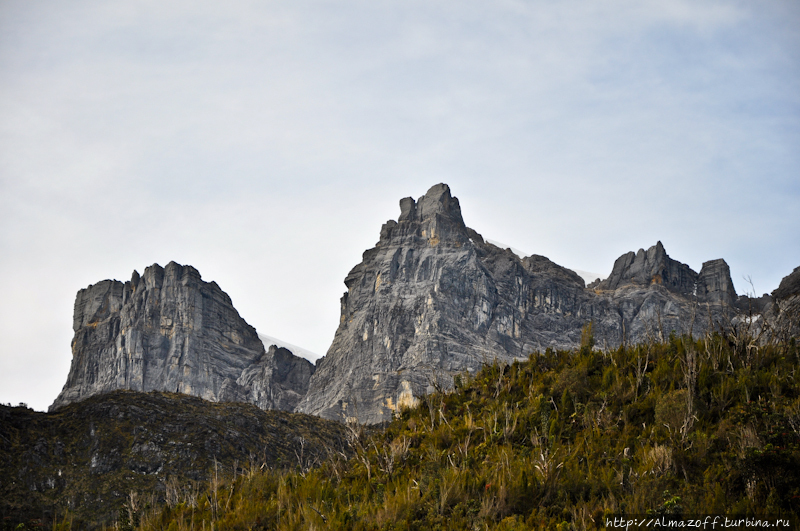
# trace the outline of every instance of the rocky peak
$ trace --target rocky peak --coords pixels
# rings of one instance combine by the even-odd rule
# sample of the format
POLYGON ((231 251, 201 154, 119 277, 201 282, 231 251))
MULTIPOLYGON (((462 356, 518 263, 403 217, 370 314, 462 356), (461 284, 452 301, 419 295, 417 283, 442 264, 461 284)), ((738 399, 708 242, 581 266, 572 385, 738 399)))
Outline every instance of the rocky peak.
POLYGON ((74 308, 73 326, 75 333, 72 343, 73 360, 67 382, 51 410, 93 395, 119 389, 179 392, 214 401, 234 401, 251 402, 265 409, 277 408, 292 409, 304 393, 313 368, 307 360, 293 359, 291 353, 273 349, 266 351, 254 328, 244 321, 232 305, 230 297, 214 282, 204 282, 196 268, 171 262, 165 267, 155 264, 146 268, 141 276, 135 270, 129 282, 106 280, 78 291, 74 308))
MULTIPOLYGON (((279 346, 264 347, 254 329, 240 318, 229 298, 214 282, 204 282, 196 269, 171 262, 164 268, 154 264, 124 283, 106 280, 80 291, 75 301, 73 359, 67 383, 51 409, 112 389, 176 391, 212 400, 252 402, 262 408, 293 409, 337 420, 352 419, 368 423, 383 422, 436 387, 451 385, 454 374, 477 371, 484 363, 507 362, 549 349, 570 349, 580 345, 582 328, 590 321, 597 344, 608 350, 621 344, 663 340, 671 333, 696 335, 741 313, 727 263, 721 259, 705 262, 699 274, 669 256, 660 242, 646 250, 626 253, 616 260, 610 277, 585 288, 582 277, 538 254, 522 258, 489 242, 464 224, 459 203, 446 184, 437 184, 417 200, 408 197, 400 200, 400 216, 383 225, 377 245, 363 253, 362 260, 346 275, 339 326, 328 352, 315 366, 279 346)), ((763 301, 765 319, 776 332, 797 335, 800 310, 800 271, 798 267, 774 293, 777 303, 763 301)))
POLYGON ((637 253, 629 252, 617 259, 609 277, 595 286, 599 290, 614 290, 629 285, 638 286, 661 285, 670 291, 686 295, 693 294, 698 275, 687 265, 671 259, 667 254, 660 240, 655 246, 650 247, 647 251, 640 249, 637 253))
POLYGON ((580 328, 589 317, 581 304, 585 286, 580 276, 537 255, 522 260, 512 252, 493 246, 464 224, 458 199, 451 196, 449 186, 439 183, 417 200, 405 198, 400 201, 400 217, 383 225, 378 246, 363 253, 362 262, 355 266, 344 280, 348 290, 341 299, 340 326, 326 356, 319 360, 308 391, 297 410, 333 419, 356 418, 362 422, 374 423, 389 419, 401 406, 408 406, 435 387, 436 382, 446 385, 455 373, 478 370, 485 361, 509 361, 549 346, 567 347, 580 339, 580 328), (546 314, 560 315, 563 319, 549 319, 546 314))
POLYGON ((703 263, 701 270, 698 276, 696 292, 697 299, 704 302, 712 302, 725 304, 729 306, 733 306, 737 300, 737 295, 730 274, 730 268, 723 258, 709 261, 703 263))
POLYGON ((437 215, 450 218, 462 225, 464 224, 461 214, 459 202, 457 198, 452 197, 449 186, 445 184, 442 183, 432 186, 416 203, 411 197, 407 197, 400 200, 401 213, 398 219, 399 222, 408 221, 430 221, 437 215))
POLYGON ((439 184, 430 188, 427 193, 415 201, 410 197, 403 198, 400 202, 401 213, 397 221, 391 220, 384 224, 381 230, 378 246, 397 245, 414 245, 426 242, 430 247, 435 247, 441 244, 462 246, 469 238, 466 227, 462 218, 458 199, 451 196, 449 185, 439 184))
POLYGON ((770 308, 768 312, 771 317, 774 334, 778 337, 787 338, 800 336, 800 267, 796 267, 792 273, 782 279, 777 289, 772 292, 772 296, 774 300, 774 306, 770 308))
POLYGON ((245 369, 237 380, 237 384, 247 391, 243 400, 257 405, 263 409, 276 409, 288 411, 293 411, 308 390, 309 381, 315 370, 315 366, 305 359, 296 356, 286 348, 271 345, 260 359, 245 369))
POLYGON ((775 300, 782 300, 792 296, 796 296, 800 295, 800 266, 793 270, 793 272, 782 279, 777 289, 772 292, 772 295, 775 300))
POLYGON ((123 302, 123 284, 117 281, 104 280, 79 291, 74 304, 73 317, 73 331, 77 332, 80 328, 99 323, 106 320, 111 316, 119 312, 123 302))
POLYGON ((400 201, 400 217, 383 225, 377 247, 367 250, 345 279, 347 291, 342 297, 340 324, 327 355, 318 361, 307 392, 296 410, 333 419, 354 418, 367 424, 387 420, 403 406, 410 406, 438 385, 448 385, 455 374, 475 371, 488 361, 508 362, 548 348, 567 349, 580 345, 582 326, 591 321, 596 342, 604 348, 668 337, 669 332, 697 334, 737 310, 723 304, 735 296, 727 264, 718 259, 706 263, 700 276, 688 266, 670 258, 661 243, 619 257, 609 278, 587 290, 580 275, 536 254, 523 259, 486 241, 462 221, 460 204, 445 184, 438 184, 417 200, 405 198, 400 201), (693 296, 698 285, 707 304, 697 305, 693 296))
POLYGON ((573 284, 582 288, 586 285, 582 277, 573 271, 556 264, 544 256, 536 255, 531 255, 522 259, 522 263, 526 270, 534 276, 555 277, 564 282, 573 284))

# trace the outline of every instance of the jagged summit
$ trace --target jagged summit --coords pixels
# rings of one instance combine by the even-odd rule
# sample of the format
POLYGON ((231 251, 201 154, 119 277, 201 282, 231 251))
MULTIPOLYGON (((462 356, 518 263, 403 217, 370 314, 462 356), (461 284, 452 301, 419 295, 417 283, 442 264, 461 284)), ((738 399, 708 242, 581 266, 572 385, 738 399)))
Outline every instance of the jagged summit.
POLYGON ((447 383, 456 372, 474 371, 490 360, 510 361, 547 348, 571 348, 579 344, 582 326, 592 320, 597 341, 607 346, 650 339, 671 332, 698 332, 725 311, 722 304, 736 298, 725 261, 708 261, 700 274, 668 256, 661 242, 650 248, 619 257, 609 278, 587 289, 581 276, 537 254, 523 258, 489 243, 464 224, 460 205, 446 184, 437 184, 416 201, 409 197, 400 200, 400 216, 383 224, 377 246, 363 253, 363 259, 345 278, 346 291, 341 300, 340 324, 327 355, 320 359, 298 410, 333 419, 353 418, 370 423, 389 419, 400 405, 412 404, 441 381, 447 383), (709 303, 699 309, 698 301, 709 303))
POLYGON ((294 357, 286 349, 271 348, 266 351, 254 328, 246 323, 234 308, 230 298, 215 282, 205 283, 195 268, 171 262, 163 268, 157 264, 147 267, 142 275, 134 271, 130 281, 105 280, 79 291, 76 297, 73 319, 74 338, 72 342, 73 359, 67 382, 50 410, 98 394, 118 389, 179 392, 214 401, 236 401, 251 402, 265 409, 293 409, 306 390, 308 379, 315 368, 308 361, 294 357))
POLYGON ((446 184, 436 184, 417 200, 401 198, 399 217, 382 225, 378 242, 346 276, 338 329, 327 353, 315 366, 279 345, 265 347, 254 329, 240 318, 227 295, 213 282, 204 282, 196 268, 171 262, 164 268, 154 264, 124 283, 107 279, 77 293, 74 314, 73 360, 67 383, 51 409, 113 389, 176 391, 212 400, 252 402, 260 407, 300 411, 336 420, 353 419, 371 424, 383 421, 437 387, 451 385, 455 374, 475 371, 491 361, 509 362, 549 348, 570 349, 580 345, 582 328, 591 321, 596 345, 611 349, 621 344, 663 340, 672 332, 698 335, 722 323, 747 322, 770 327, 775 333, 797 335, 800 310, 800 267, 782 282, 772 298, 737 297, 727 263, 721 259, 705 261, 699 273, 668 255, 662 243, 619 256, 608 279, 587 286, 577 273, 536 254, 524 257, 492 244, 464 223, 460 203, 446 184), (744 313, 761 312, 766 319, 741 319, 744 313))
POLYGON ((766 313, 771 320, 775 333, 778 337, 785 338, 796 337, 800 336, 800 267, 797 267, 787 276, 783 278, 777 289, 772 292, 772 296, 774 299, 774 304, 767 309, 766 313))
POLYGON ((603 290, 614 290, 626 285, 647 286, 651 284, 659 284, 674 292, 688 295, 693 293, 697 278, 697 274, 686 265, 671 259, 666 252, 662 244, 659 240, 656 245, 651 247, 647 251, 641 249, 636 253, 628 252, 617 259, 611 273, 607 279, 599 283, 595 288, 603 290))
POLYGON ((731 306, 736 302, 737 296, 731 279, 729 266, 722 258, 705 262, 699 274, 687 265, 672 259, 666 252, 662 243, 658 241, 655 245, 646 250, 640 248, 637 253, 629 252, 621 256, 616 260, 612 271, 608 278, 590 287, 599 290, 614 290, 626 287, 646 287, 652 285, 660 285, 672 292, 688 297, 696 297, 697 301, 721 303, 731 306))
POLYGON ((722 259, 716 259, 702 263, 701 270, 697 277, 695 293, 699 301, 719 303, 729 306, 735 305, 737 298, 737 294, 731 278, 729 265, 722 259))
POLYGON ((432 221, 438 216, 448 218, 463 227, 464 223, 461 214, 460 205, 457 198, 452 197, 449 186, 442 183, 432 186, 416 203, 411 196, 400 200, 401 213, 397 222, 410 221, 432 221))
POLYGON ((451 196, 449 187, 445 184, 438 184, 429 189, 427 193, 416 201, 410 197, 401 199, 400 204, 401 212, 397 221, 391 220, 384 224, 380 233, 380 240, 377 246, 429 243, 433 247, 440 245, 463 245, 470 237, 461 215, 460 205, 458 199, 451 196))
POLYGON ((783 300, 788 298, 791 296, 800 296, 800 267, 796 267, 792 273, 783 278, 778 287, 772 293, 772 297, 778 300, 783 300))

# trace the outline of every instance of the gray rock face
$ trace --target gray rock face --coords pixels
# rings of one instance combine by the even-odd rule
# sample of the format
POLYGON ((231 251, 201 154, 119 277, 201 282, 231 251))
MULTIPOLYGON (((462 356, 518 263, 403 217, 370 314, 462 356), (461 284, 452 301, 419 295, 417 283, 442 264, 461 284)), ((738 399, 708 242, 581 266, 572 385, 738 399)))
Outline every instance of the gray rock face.
POLYGON ((700 273, 697 278, 696 293, 698 300, 704 302, 711 302, 723 304, 729 306, 733 306, 737 300, 737 295, 731 279, 729 265, 722 259, 717 259, 703 263, 700 273))
POLYGON ((778 288, 772 292, 774 303, 765 313, 770 320, 775 336, 781 339, 792 337, 800 337, 800 267, 796 267, 791 274, 783 278, 778 288))
POLYGON ((76 296, 73 323, 75 334, 72 344, 73 359, 67 382, 50 410, 94 395, 118 389, 177 392, 197 396, 208 400, 250 402, 262 408, 292 410, 305 390, 315 367, 303 359, 294 357, 284 349, 272 348, 266 352, 255 330, 238 315, 229 298, 214 282, 205 283, 196 269, 171 262, 164 269, 156 264, 147 268, 141 278, 135 270, 129 282, 105 280, 82 290, 76 296))
POLYGON ((249 367, 244 370, 236 382, 241 388, 246 390, 246 401, 253 403, 264 409, 277 409, 287 411, 293 411, 303 396, 307 393, 309 381, 315 369, 314 365, 302 358, 295 356, 287 349, 272 345, 264 354, 249 367))
POLYGON ((777 289, 772 292, 772 295, 775 300, 783 300, 792 296, 796 296, 800 295, 800 266, 795 268, 792 273, 783 278, 777 289))
POLYGON ((660 240, 656 245, 645 251, 641 248, 635 255, 632 251, 616 259, 611 275, 605 280, 600 282, 595 288, 603 290, 615 290, 624 285, 650 286, 652 284, 662 285, 671 292, 686 295, 692 295, 699 275, 693 271, 686 265, 672 259, 667 255, 660 240))
POLYGON ((736 298, 727 265, 721 260, 708 262, 700 275, 668 256, 660 242, 650 249, 624 255, 616 261, 611 277, 587 290, 579 275, 540 256, 520 257, 486 242, 463 222, 459 203, 445 184, 438 184, 416 201, 407 197, 400 201, 400 217, 383 225, 377 245, 364 253, 362 262, 353 268, 344 280, 348 290, 341 299, 340 325, 327 355, 318 362, 307 393, 296 410, 332 419, 357 418, 360 422, 375 423, 387 420, 403 405, 410 405, 438 385, 450 386, 454 373, 475 371, 494 359, 505 362, 550 348, 572 348, 580 344, 581 328, 592 320, 595 338, 601 346, 615 347, 621 343, 661 339, 672 331, 697 334, 726 311, 721 302, 736 298))
POLYGON ((368 423, 382 422, 436 388, 451 386, 454 374, 472 372, 493 361, 508 362, 548 348, 571 349, 580 345, 582 327, 591 321, 597 346, 612 349, 623 343, 664 340, 670 333, 699 335, 722 324, 756 323, 755 329, 796 336, 800 334, 800 267, 787 277, 772 295, 757 299, 736 296, 728 265, 721 259, 705 262, 699 274, 668 256, 662 244, 621 255, 608 279, 585 286, 581 276, 537 254, 523 258, 489 243, 464 223, 459 202, 447 185, 438 184, 417 200, 402 198, 398 220, 390 220, 381 227, 379 241, 346 276, 339 328, 326 355, 314 365, 275 345, 265 350, 254 329, 242 320, 223 291, 214 283, 205 283, 194 268, 173 263, 148 267, 141 277, 135 271, 130 282, 102 281, 77 293, 74 314, 73 361, 67 383, 51 409, 114 389, 181 392, 216 401, 250 402, 264 409, 294 410, 336 420, 351 418, 368 423))

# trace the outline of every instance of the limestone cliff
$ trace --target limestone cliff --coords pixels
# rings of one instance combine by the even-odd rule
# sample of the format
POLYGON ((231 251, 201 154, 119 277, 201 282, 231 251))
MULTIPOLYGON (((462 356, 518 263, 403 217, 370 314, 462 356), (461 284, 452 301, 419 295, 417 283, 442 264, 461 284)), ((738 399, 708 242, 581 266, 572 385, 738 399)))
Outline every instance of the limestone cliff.
POLYGON ((703 263, 700 273, 697 278, 696 291, 697 299, 702 302, 710 302, 723 304, 729 307, 733 306, 737 300, 737 295, 730 274, 730 269, 726 262, 722 259, 717 259, 703 263))
POLYGON ((249 367, 244 370, 236 383, 243 389, 247 390, 245 401, 251 402, 264 409, 276 409, 288 411, 293 411, 307 391, 310 378, 316 368, 309 361, 298 357, 285 348, 271 345, 267 351, 249 367))
POLYGON ((215 283, 204 282, 196 269, 171 262, 164 269, 157 264, 146 268, 141 278, 135 270, 129 282, 106 280, 81 290, 76 297, 73 322, 72 363, 66 384, 50 410, 98 394, 118 389, 177 392, 197 396, 208 400, 250 402, 264 409, 292 410, 305 392, 314 367, 308 361, 295 357, 284 349, 271 348, 266 352, 255 330, 240 317, 227 294, 215 283))
POLYGON ((699 276, 687 266, 670 258, 659 240, 655 246, 645 251, 641 249, 636 253, 630 252, 623 255, 616 260, 611 273, 609 277, 597 285, 597 289, 606 290, 614 290, 622 286, 629 285, 648 286, 652 284, 662 285, 671 292, 686 295, 692 294, 699 276))
POLYGON ((548 348, 571 349, 580 344, 582 327, 591 321, 596 345, 604 349, 646 341, 664 341, 671 332, 696 335, 744 322, 773 335, 799 335, 800 271, 796 269, 772 295, 756 299, 736 295, 728 266, 722 258, 705 262, 699 273, 669 256, 661 243, 620 256, 609 277, 586 287, 581 276, 537 254, 523 258, 489 243, 463 222, 460 204, 445 184, 436 185, 416 201, 410 197, 400 200, 400 216, 383 224, 378 242, 346 276, 339 327, 327 354, 314 366, 277 345, 265 350, 254 329, 241 319, 225 293, 214 282, 205 283, 194 268, 173 263, 148 267, 141 277, 135 272, 129 282, 103 281, 78 292, 75 304, 72 366, 66 385, 51 409, 114 389, 180 392, 211 400, 249 402, 265 409, 294 410, 336 420, 351 418, 371 424, 387 420, 402 406, 411 405, 437 387, 452 385, 454 375, 467 371, 473 373, 487 362, 508 362, 548 348))
POLYGON ((800 337, 800 265, 789 275, 783 278, 778 288, 772 292, 773 304, 766 313, 771 325, 774 336, 779 339, 787 339, 793 337, 800 337))
POLYGON ((389 221, 382 227, 377 247, 364 252, 363 261, 346 276, 347 293, 342 297, 340 326, 326 357, 319 361, 309 391, 297 410, 340 420, 346 415, 370 423, 389 418, 399 405, 410 404, 419 396, 431 390, 440 376, 477 368, 499 356, 503 361, 540 347, 530 328, 541 327, 547 338, 567 344, 575 333, 574 327, 525 319, 532 308, 551 308, 556 312, 575 315, 575 297, 583 291, 583 281, 577 275, 539 256, 521 261, 512 253, 483 242, 481 236, 464 226, 459 203, 446 185, 436 185, 416 202, 411 197, 400 200, 401 211, 398 221, 389 221))
POLYGON ((700 274, 669 257, 660 242, 649 249, 623 255, 616 261, 611 277, 587 289, 579 275, 540 256, 519 257, 484 241, 482 237, 464 224, 459 203, 446 184, 438 184, 417 200, 402 198, 398 221, 389 220, 380 230, 380 240, 346 276, 347 291, 342 298, 340 324, 327 355, 318 362, 307 393, 296 410, 338 420, 350 417, 369 424, 389 419, 399 406, 412 403, 438 385, 449 385, 455 373, 477 370, 482 364, 496 359, 505 362, 548 348, 572 348, 580 344, 581 328, 592 320, 596 339, 602 347, 665 337, 670 331, 699 333, 725 311, 723 304, 736 299, 727 264, 721 260, 707 262, 700 274))

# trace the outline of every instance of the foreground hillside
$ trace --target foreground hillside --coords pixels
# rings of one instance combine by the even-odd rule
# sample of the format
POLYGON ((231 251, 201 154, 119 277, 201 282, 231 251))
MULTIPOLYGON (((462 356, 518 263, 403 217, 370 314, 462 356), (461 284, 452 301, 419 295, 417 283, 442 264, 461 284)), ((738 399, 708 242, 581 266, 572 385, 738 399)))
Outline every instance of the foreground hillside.
POLYGON ((209 402, 198 398, 169 393, 117 391, 65 406, 54 413, 39 413, 20 407, 0 406, 0 513, 5 530, 21 524, 30 526, 67 518, 73 528, 95 527, 115 521, 124 502, 136 501, 153 506, 185 496, 197 496, 208 480, 221 474, 230 477, 235 471, 263 466, 277 468, 319 463, 329 452, 343 448, 345 429, 341 424, 309 416, 278 411, 264 411, 251 404, 209 402))
POLYGON ((695 514, 799 516, 800 510, 800 388, 797 381, 800 351, 795 343, 757 347, 732 335, 712 335, 703 340, 672 337, 667 341, 603 352, 592 349, 591 331, 586 328, 580 350, 538 353, 523 363, 487 366, 474 377, 457 378, 453 392, 431 394, 413 409, 406 409, 381 431, 368 435, 355 425, 349 426, 349 440, 355 456, 348 460, 337 454, 317 469, 286 472, 264 470, 225 479, 198 497, 182 497, 157 510, 136 510, 121 515, 124 528, 133 519, 144 529, 476 529, 599 528, 610 514, 695 514))

